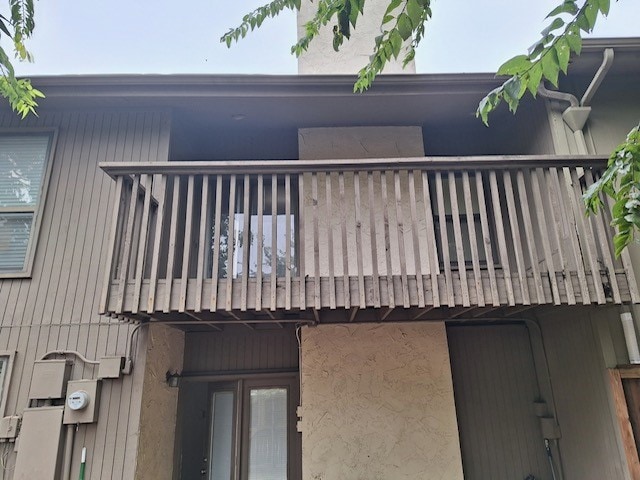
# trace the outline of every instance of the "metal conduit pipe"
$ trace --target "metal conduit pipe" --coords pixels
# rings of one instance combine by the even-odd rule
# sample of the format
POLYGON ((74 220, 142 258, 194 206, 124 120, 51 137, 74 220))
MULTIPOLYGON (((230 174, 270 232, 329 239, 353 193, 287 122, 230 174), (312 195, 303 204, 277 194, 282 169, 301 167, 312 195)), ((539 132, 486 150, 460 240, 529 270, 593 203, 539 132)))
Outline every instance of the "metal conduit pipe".
POLYGON ((629 360, 630 364, 640 364, 640 352, 633 319, 631 312, 621 312, 620 317, 623 329, 629 360))
POLYGON ((63 462, 62 475, 62 480, 71 480, 71 471, 73 448, 75 432, 75 425, 71 424, 68 424, 66 430, 63 462))

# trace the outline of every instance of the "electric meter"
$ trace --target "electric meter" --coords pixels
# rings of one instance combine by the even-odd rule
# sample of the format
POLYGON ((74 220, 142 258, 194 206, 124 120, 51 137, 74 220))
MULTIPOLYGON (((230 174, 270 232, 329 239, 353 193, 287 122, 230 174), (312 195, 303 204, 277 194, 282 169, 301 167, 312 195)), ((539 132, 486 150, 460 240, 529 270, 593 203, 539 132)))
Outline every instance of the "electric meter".
POLYGON ((67 404, 70 409, 75 411, 84 409, 88 406, 90 399, 89 394, 84 391, 80 390, 72 393, 68 395, 67 400, 67 404))

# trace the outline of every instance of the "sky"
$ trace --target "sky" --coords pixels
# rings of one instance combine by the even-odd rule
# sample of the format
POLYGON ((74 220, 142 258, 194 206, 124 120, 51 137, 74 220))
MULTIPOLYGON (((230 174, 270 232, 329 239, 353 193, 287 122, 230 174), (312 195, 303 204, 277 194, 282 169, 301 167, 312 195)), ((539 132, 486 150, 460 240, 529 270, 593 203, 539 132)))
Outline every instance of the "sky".
MULTIPOLYGON (((35 58, 34 64, 20 63, 15 70, 20 75, 139 73, 219 73, 296 74, 296 60, 289 52, 296 38, 295 14, 288 11, 276 19, 267 22, 257 31, 230 49, 219 42, 220 35, 241 21, 243 14, 265 2, 258 0, 102 0, 47 0, 36 3, 36 33, 27 45, 35 58)), ((427 24, 427 34, 416 56, 417 73, 491 72, 496 70, 503 61, 514 55, 522 53, 539 38, 539 33, 545 26, 544 18, 561 0, 433 0, 433 19, 427 24)), ((640 0, 619 0, 612 1, 609 18, 598 21, 593 37, 619 37, 640 36, 640 0)))

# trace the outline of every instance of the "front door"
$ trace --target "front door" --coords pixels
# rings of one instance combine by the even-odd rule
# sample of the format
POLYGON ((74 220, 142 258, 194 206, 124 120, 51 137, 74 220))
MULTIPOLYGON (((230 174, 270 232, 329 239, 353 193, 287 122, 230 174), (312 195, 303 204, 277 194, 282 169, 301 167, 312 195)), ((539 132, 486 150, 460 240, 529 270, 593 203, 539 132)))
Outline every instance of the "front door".
POLYGON ((232 382, 210 384, 209 395, 209 415, 208 436, 206 444, 205 471, 207 480, 292 480, 300 478, 300 436, 296 431, 296 419, 295 412, 298 401, 296 377, 287 378, 243 379, 232 382))

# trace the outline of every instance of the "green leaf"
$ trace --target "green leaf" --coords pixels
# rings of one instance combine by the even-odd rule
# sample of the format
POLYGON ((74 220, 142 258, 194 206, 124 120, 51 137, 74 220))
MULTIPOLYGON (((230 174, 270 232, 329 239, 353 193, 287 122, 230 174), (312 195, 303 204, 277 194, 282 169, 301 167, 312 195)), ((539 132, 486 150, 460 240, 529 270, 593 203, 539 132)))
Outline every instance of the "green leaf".
POLYGON ((563 38, 565 38, 569 46, 572 51, 579 55, 581 51, 582 45, 582 40, 581 36, 577 33, 570 32, 563 38))
POLYGON ((389 36, 389 41, 392 47, 393 55, 396 59, 397 58, 400 52, 402 45, 403 41, 398 31, 396 30, 392 30, 389 36))
POLYGON ((548 14, 546 18, 549 18, 558 15, 562 13, 568 13, 574 16, 579 10, 575 2, 575 1, 570 0, 565 2, 557 7, 548 14))
POLYGON ((531 62, 527 55, 519 55, 510 59, 500 66, 497 72, 497 75, 513 75, 521 72, 525 70, 531 66, 531 62))
POLYGON ((412 30, 412 25, 410 20, 407 14, 403 13, 399 15, 397 22, 396 27, 400 35, 403 40, 407 40, 411 36, 412 30))
POLYGON ((589 2, 586 6, 584 10, 584 15, 588 22, 589 27, 589 31, 591 31, 595 25, 597 18, 599 10, 596 1, 598 0, 589 0, 589 2))
POLYGON ((535 63, 529 71, 529 75, 527 83, 527 87, 532 95, 535 97, 537 93, 538 88, 541 82, 543 73, 541 63, 535 63))
POLYGON ((607 16, 609 12, 610 6, 610 0, 598 0, 600 10, 603 15, 607 16))
POLYGON ((560 28, 565 24, 564 20, 560 18, 555 18, 551 24, 544 29, 541 33, 542 36, 545 37, 551 32, 560 28))
POLYGON ((571 51, 567 39, 563 37, 559 39, 555 46, 559 66, 562 71, 566 74, 570 58, 571 51))
POLYGON ((422 17, 424 13, 424 9, 418 4, 417 0, 407 0, 406 12, 410 19, 412 24, 413 28, 415 28, 422 23, 422 17))
POLYGON ((385 16, 388 15, 392 14, 395 9, 399 7, 402 2, 402 0, 390 0, 389 4, 385 13, 385 16))
POLYGON ((559 68, 558 61, 555 49, 551 48, 541 58, 542 69, 544 77, 548 79, 554 86, 558 87, 558 82, 559 68))

